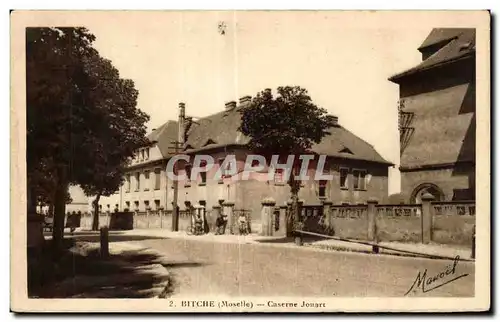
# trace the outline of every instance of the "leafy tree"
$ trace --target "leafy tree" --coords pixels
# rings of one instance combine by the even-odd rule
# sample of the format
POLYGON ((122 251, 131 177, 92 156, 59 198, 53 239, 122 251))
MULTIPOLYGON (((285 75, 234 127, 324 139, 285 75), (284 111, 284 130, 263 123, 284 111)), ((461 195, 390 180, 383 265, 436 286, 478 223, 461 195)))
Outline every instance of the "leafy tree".
MULTIPOLYGON (((296 155, 309 153, 314 143, 319 143, 325 135, 329 134, 328 129, 334 125, 334 117, 327 114, 326 110, 314 104, 306 89, 296 86, 277 87, 277 94, 275 98, 270 89, 263 90, 255 96, 249 106, 242 110, 242 120, 239 130, 251 139, 248 144, 250 149, 267 157, 276 154, 285 158, 289 155, 296 155)), ((300 189, 300 182, 296 177, 300 168, 299 160, 296 156, 292 173, 288 181, 291 190, 292 210, 295 228, 300 228, 300 218, 298 206, 298 193, 300 189)), ((296 237, 296 242, 301 243, 300 237, 296 237)))
POLYGON ((86 187, 87 191, 103 185, 102 181, 114 171, 123 171, 117 159, 125 160, 132 155, 131 149, 138 146, 129 142, 144 141, 145 125, 149 117, 136 108, 137 93, 131 80, 120 79, 118 72, 108 60, 103 59, 92 46, 95 36, 84 28, 26 28, 27 78, 27 155, 28 181, 31 197, 36 201, 36 186, 52 187, 54 204, 54 220, 53 239, 57 248, 63 237, 66 198, 69 184, 79 184, 86 187), (120 149, 111 149, 114 143, 120 149))
POLYGON ((148 115, 136 108, 138 93, 134 86, 133 81, 120 78, 118 70, 114 67, 110 61, 98 56, 93 56, 86 62, 88 75, 88 105, 100 113, 94 117, 93 122, 100 125, 91 129, 96 131, 90 136, 86 142, 93 152, 86 162, 94 166, 80 170, 79 182, 87 196, 96 196, 93 204, 94 208, 93 229, 97 230, 99 226, 99 213, 98 204, 101 196, 108 196, 116 192, 122 184, 126 168, 137 149, 148 144, 146 137, 146 124, 149 119, 148 115))
POLYGON ((73 170, 79 167, 79 157, 77 152, 85 152, 75 147, 81 146, 81 139, 85 137, 87 125, 82 117, 85 107, 85 102, 79 82, 84 70, 81 58, 95 52, 90 43, 96 38, 83 28, 27 28, 26 32, 27 130, 27 159, 28 181, 32 200, 36 200, 33 182, 41 182, 45 180, 53 180, 54 184, 53 196, 54 200, 54 221, 53 238, 55 246, 59 246, 63 236, 65 209, 65 199, 68 189, 68 185, 75 180, 73 170), (46 161, 50 166, 51 173, 39 172, 45 168, 39 165, 46 161))

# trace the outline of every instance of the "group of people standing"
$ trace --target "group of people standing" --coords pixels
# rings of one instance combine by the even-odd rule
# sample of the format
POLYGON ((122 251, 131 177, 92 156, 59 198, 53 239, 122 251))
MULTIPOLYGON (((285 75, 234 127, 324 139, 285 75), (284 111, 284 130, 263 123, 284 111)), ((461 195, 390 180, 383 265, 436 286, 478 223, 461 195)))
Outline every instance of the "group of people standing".
MULTIPOLYGON (((227 227, 228 220, 227 216, 220 213, 216 220, 215 225, 215 235, 224 235, 227 227)), ((201 235, 205 233, 205 228, 206 224, 205 222, 205 218, 198 213, 195 218, 194 223, 194 229, 193 233, 196 235, 201 235)), ((246 235, 250 233, 250 229, 247 218, 244 213, 240 213, 238 217, 238 227, 240 235, 246 235)))

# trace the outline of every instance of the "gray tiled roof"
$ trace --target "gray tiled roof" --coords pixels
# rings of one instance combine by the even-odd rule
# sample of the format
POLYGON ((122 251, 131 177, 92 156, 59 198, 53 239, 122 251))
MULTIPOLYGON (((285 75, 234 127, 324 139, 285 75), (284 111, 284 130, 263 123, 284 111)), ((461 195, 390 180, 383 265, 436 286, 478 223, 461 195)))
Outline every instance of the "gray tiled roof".
MULTIPOLYGON (((250 139, 237 130, 241 121, 240 106, 231 110, 225 110, 200 119, 192 124, 188 132, 188 138, 185 144, 187 154, 209 149, 223 147, 231 145, 246 145, 250 139)), ((341 126, 334 127, 329 130, 330 134, 323 138, 322 142, 313 146, 312 150, 316 153, 342 158, 358 160, 365 160, 389 165, 393 165, 381 157, 374 147, 341 126), (345 152, 346 148, 353 153, 345 152)), ((168 148, 170 142, 176 139, 177 127, 177 122, 173 121, 169 121, 149 135, 150 140, 156 140, 164 157, 169 157, 168 148)))
POLYGON ((419 50, 423 50, 428 47, 439 43, 443 46, 433 54, 416 66, 389 78, 389 80, 396 82, 404 76, 415 74, 430 68, 449 62, 470 56, 475 55, 475 29, 442 28, 437 28, 432 30, 430 34, 419 48, 419 50))

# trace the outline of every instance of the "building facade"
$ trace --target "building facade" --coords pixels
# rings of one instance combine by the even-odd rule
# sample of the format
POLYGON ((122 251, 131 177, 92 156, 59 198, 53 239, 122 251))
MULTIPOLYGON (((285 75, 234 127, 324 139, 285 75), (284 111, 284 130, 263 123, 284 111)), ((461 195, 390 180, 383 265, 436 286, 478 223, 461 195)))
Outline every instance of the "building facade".
MULTIPOLYGON (((126 209, 143 211, 148 207, 155 209, 161 208, 171 210, 174 196, 174 182, 168 178, 166 173, 167 163, 173 155, 173 143, 179 136, 183 142, 182 153, 191 156, 190 162, 178 161, 178 175, 190 175, 193 170, 193 157, 199 154, 210 155, 215 161, 214 167, 206 173, 199 173, 196 179, 178 181, 178 205, 182 210, 188 205, 203 205, 208 209, 227 201, 234 202, 236 209, 251 210, 253 220, 260 218, 261 200, 270 197, 276 200, 276 205, 283 205, 290 199, 290 188, 279 170, 269 179, 267 169, 250 176, 247 181, 241 178, 247 156, 251 152, 245 147, 249 139, 237 130, 241 121, 241 111, 250 101, 250 97, 241 97, 238 105, 235 101, 227 103, 221 112, 196 120, 185 116, 185 106, 180 104, 180 122, 169 121, 148 135, 151 145, 138 152, 126 176, 124 184, 114 196, 100 198, 100 205, 102 210, 126 209), (237 167, 236 174, 223 176, 220 180, 214 180, 213 176, 227 155, 234 155, 237 167)), ((310 180, 304 181, 298 196, 307 204, 318 204, 323 200, 329 200, 338 204, 355 204, 364 202, 372 196, 381 200, 386 198, 388 193, 388 167, 393 165, 382 158, 372 146, 341 126, 337 124, 329 130, 330 134, 312 148, 311 154, 315 156, 315 161, 311 162, 309 170, 310 180), (326 162, 323 173, 333 175, 333 180, 314 180, 317 159, 319 155, 326 155, 326 162)))
MULTIPOLYGON (((66 213, 79 213, 77 212, 84 213, 91 212, 91 206, 90 202, 92 198, 87 197, 83 190, 80 186, 76 185, 70 185, 68 188, 68 192, 72 199, 70 203, 66 204, 65 209, 66 213)), ((43 206, 39 205, 37 211, 43 214, 49 214, 50 210, 48 205, 43 206)))
POLYGON ((433 30, 418 49, 422 55, 422 62, 413 68, 392 77, 389 80, 399 85, 400 98, 399 107, 400 144, 401 160, 400 166, 401 178, 401 190, 406 201, 419 202, 423 193, 429 192, 438 200, 475 200, 475 38, 475 29, 438 28, 433 30))

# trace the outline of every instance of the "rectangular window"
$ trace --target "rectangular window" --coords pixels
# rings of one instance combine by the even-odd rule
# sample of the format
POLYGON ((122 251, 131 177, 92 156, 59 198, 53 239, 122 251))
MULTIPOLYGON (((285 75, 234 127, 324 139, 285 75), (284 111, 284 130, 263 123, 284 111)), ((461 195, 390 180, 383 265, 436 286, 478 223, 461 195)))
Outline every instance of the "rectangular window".
POLYGON ((348 189, 348 168, 341 168, 339 169, 340 175, 340 188, 343 189, 348 189))
POLYGON ((222 177, 224 177, 226 173, 226 169, 221 167, 223 166, 222 165, 224 160, 225 159, 222 158, 218 159, 218 166, 221 170, 220 169, 222 177))
POLYGON ((135 191, 139 191, 140 187, 140 174, 138 171, 135 175, 136 184, 135 191))
POLYGON ((282 169, 276 169, 274 175, 274 180, 275 184, 284 184, 284 175, 283 177, 284 170, 282 169))
MULTIPOLYGON (((206 183, 207 175, 206 171, 202 171, 204 172, 200 172, 201 182, 200 184, 205 185, 206 183)), ((201 163, 200 161, 200 170, 204 169, 207 165, 206 161, 202 161, 201 163)))
POLYGON ((134 203, 135 205, 135 209, 138 210, 139 210, 139 201, 135 201, 134 203))
POLYGON ((190 164, 186 164, 185 166, 186 180, 188 182, 192 181, 191 180, 192 165, 190 164))
POLYGON ((160 200, 154 200, 155 205, 155 209, 158 210, 160 207, 160 200))
POLYGON ((130 174, 127 174, 126 177, 125 187, 125 191, 126 193, 130 192, 130 174))
POLYGON ((161 169, 157 168, 156 170, 155 168, 155 182, 154 189, 156 190, 160 190, 161 182, 161 169))
POLYGON ((353 170, 353 186, 355 190, 366 190, 366 170, 353 170))
POLYGON ((149 158, 149 148, 145 149, 145 159, 148 160, 149 158))
POLYGON ((144 173, 145 180, 144 187, 144 191, 148 191, 149 190, 150 178, 150 171, 146 170, 144 173))
POLYGON ((326 189, 327 181, 325 180, 320 180, 319 183, 319 193, 318 193, 320 198, 325 198, 326 196, 326 189))
POLYGON ((130 210, 130 201, 126 201, 125 203, 127 211, 128 210, 130 210))
POLYGON ((221 175, 219 179, 218 178, 218 183, 221 184, 223 183, 223 178, 227 177, 226 176, 226 170, 223 166, 224 159, 223 158, 219 158, 217 161, 219 169, 217 170, 218 172, 220 168, 220 173, 221 175))

